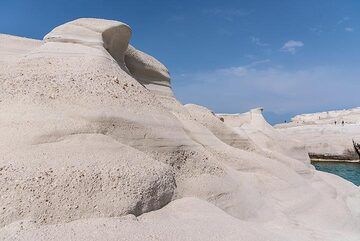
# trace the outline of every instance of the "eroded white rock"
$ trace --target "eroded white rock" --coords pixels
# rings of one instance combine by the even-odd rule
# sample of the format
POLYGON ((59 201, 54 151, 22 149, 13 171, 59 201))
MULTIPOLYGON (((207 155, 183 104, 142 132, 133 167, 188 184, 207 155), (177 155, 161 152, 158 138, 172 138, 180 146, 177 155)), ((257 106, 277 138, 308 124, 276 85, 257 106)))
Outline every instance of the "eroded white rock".
POLYGON ((276 125, 276 128, 281 132, 303 143, 306 147, 313 159, 319 159, 357 161, 359 157, 354 148, 353 141, 360 143, 360 111, 359 107, 354 109, 323 112, 310 114, 306 114, 295 116, 290 123, 276 125))
POLYGON ((0 66, 0 194, 0 240, 59 240, 63 239, 84 240, 144 240, 181 240, 198 239, 221 240, 357 240, 360 234, 360 205, 359 188, 340 178, 315 171, 310 164, 303 145, 291 140, 266 123, 259 110, 231 117, 223 115, 224 123, 206 108, 193 105, 182 106, 172 94, 169 74, 166 67, 152 57, 129 46, 131 29, 125 24, 114 21, 95 19, 78 19, 52 30, 38 46, 22 49, 14 60, 0 66), (131 213, 137 216, 123 216, 131 213))

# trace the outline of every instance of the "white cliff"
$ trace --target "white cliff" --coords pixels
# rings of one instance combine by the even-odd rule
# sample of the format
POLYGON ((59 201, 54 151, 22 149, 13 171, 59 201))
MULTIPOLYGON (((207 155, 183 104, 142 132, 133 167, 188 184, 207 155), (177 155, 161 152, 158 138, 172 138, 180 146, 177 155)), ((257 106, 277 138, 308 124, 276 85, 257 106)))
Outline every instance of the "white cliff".
POLYGON ((340 124, 341 124, 343 120, 345 123, 353 124, 360 123, 360 107, 358 108, 348 109, 331 111, 321 112, 308 114, 304 114, 298 115, 292 118, 291 121, 298 124, 316 124, 314 123, 323 124, 328 123, 332 125, 335 121, 340 124))
POLYGON ((350 161, 358 161, 359 157, 354 148, 353 141, 358 144, 360 141, 360 108, 346 110, 332 111, 299 115, 292 118, 290 123, 276 125, 276 128, 281 132, 303 143, 306 147, 311 157, 315 159, 350 161))

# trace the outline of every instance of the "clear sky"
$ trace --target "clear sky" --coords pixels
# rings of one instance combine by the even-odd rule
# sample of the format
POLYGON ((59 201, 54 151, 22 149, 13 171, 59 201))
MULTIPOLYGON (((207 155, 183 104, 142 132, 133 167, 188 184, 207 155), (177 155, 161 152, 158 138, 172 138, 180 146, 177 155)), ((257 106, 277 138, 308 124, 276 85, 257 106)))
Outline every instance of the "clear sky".
POLYGON ((54 27, 68 21, 81 17, 97 17, 118 20, 129 24, 133 30, 132 45, 154 56, 168 67, 172 75, 172 84, 177 98, 185 104, 190 102, 206 106, 216 112, 238 113, 246 111, 251 108, 261 106, 265 108, 267 118, 272 122, 282 121, 298 113, 332 110, 360 106, 360 0, 302 0, 234 0, 230 1, 162 0, 156 1, 114 0, 0 0, 0 33, 4 33, 40 39, 54 27))

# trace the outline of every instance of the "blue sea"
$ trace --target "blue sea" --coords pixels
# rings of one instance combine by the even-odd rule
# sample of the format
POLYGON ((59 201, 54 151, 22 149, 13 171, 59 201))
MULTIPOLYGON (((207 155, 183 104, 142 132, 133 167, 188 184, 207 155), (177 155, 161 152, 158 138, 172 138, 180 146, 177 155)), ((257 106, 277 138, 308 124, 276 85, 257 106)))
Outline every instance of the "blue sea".
POLYGON ((332 173, 342 177, 350 181, 355 184, 355 185, 360 186, 360 163, 355 163, 335 162, 312 162, 312 163, 315 167, 317 170, 332 173))

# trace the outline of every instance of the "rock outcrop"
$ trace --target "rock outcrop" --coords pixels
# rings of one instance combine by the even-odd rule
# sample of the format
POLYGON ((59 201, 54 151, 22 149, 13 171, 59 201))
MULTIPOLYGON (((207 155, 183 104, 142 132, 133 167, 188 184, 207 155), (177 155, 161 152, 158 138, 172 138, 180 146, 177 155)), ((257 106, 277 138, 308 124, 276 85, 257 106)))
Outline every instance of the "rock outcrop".
POLYGON ((65 222, 88 217, 118 216, 130 213, 137 215, 160 208, 171 201, 175 187, 174 175, 170 167, 140 151, 157 147, 172 148, 168 135, 186 136, 174 117, 164 111, 149 91, 128 74, 124 59, 131 32, 127 25, 114 21, 91 19, 80 19, 61 26, 47 35, 41 45, 31 50, 1 71, 0 77, 1 81, 0 106, 1 111, 0 164, 1 170, 0 183, 1 194, 0 225, 5 225, 17 220, 31 218, 41 223, 65 222))
POLYGON ((170 76, 169 72, 165 66, 153 57, 145 53, 134 48, 133 46, 129 45, 125 54, 125 61, 126 65, 130 72, 132 76, 147 88, 157 94, 161 95, 172 96, 173 94, 171 89, 170 80, 170 76))
POLYGON ((0 34, 0 65, 4 65, 5 64, 14 62, 29 53, 35 48, 40 46, 42 41, 30 39, 13 36, 10 35, 0 34))
POLYGON ((360 142, 360 108, 355 108, 355 109, 332 111, 300 115, 293 117, 290 123, 276 125, 276 128, 281 132, 303 143, 306 147, 312 159, 347 161, 359 161, 359 156, 354 148, 353 141, 360 142))
POLYGON ((291 119, 293 125, 300 124, 298 125, 311 124, 323 124, 327 123, 330 124, 334 124, 336 120, 337 124, 341 124, 343 120, 345 122, 343 123, 354 124, 359 124, 360 122, 360 107, 358 108, 349 109, 321 112, 308 114, 304 114, 298 115, 296 116, 291 119))
POLYGON ((128 25, 115 21, 96 19, 79 19, 55 28, 42 41, 22 40, 33 45, 24 47, 21 42, 15 43, 16 55, 10 62, 7 57, 0 66, 0 240, 186 240, 193 239, 224 240, 358 240, 360 233, 360 195, 358 187, 336 176, 315 171, 303 146, 267 124, 259 109, 235 116, 216 116, 208 109, 195 105, 183 105, 177 101, 171 89, 169 71, 156 59, 129 45, 131 30, 128 25))
POLYGON ((244 133, 266 153, 271 158, 275 158, 281 160, 286 164, 292 166, 292 169, 296 170, 300 173, 306 173, 311 170, 309 157, 306 153, 306 150, 304 145, 291 139, 275 130, 271 125, 267 123, 262 114, 262 108, 251 109, 248 113, 227 115, 228 114, 219 114, 218 116, 222 118, 226 124, 233 127, 238 133, 244 133))

